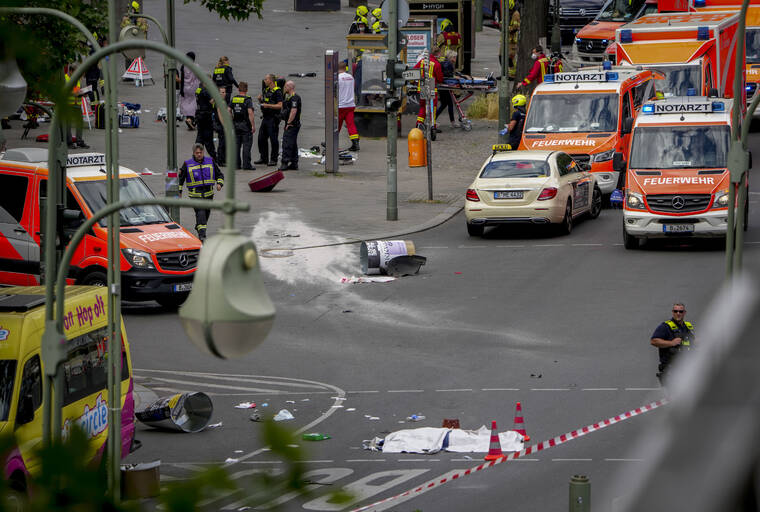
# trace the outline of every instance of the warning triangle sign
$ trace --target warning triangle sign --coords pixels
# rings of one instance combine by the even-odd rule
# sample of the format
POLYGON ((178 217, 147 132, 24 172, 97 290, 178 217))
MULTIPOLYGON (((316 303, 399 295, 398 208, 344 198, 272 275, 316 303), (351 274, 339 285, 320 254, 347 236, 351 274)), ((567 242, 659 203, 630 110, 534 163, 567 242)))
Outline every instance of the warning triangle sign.
POLYGON ((145 65, 144 60, 138 56, 131 64, 124 74, 123 73, 122 78, 129 78, 137 80, 153 80, 151 75, 149 71, 145 65))

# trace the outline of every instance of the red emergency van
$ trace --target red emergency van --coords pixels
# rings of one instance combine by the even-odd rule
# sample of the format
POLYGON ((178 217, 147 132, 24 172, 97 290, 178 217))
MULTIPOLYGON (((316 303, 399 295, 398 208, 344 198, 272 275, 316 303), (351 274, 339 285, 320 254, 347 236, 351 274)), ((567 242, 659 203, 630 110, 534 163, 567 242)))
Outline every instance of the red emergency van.
MULTIPOLYGON (((138 301, 155 300, 168 308, 181 304, 189 294, 201 247, 201 241, 177 223, 173 222, 164 208, 157 206, 135 206, 120 211, 121 266, 122 299, 138 301)), ((9 149, 0 162, 0 285, 35 285, 40 283, 40 244, 42 208, 47 189, 47 150, 38 148, 9 149)), ((63 225, 58 229, 69 238, 84 221, 106 205, 105 155, 95 153, 69 154, 67 165, 66 209, 63 213, 63 225)), ((69 284, 104 285, 106 281, 107 249, 106 219, 97 223, 78 246, 71 263, 69 284)), ((150 190, 137 173, 120 166, 120 199, 153 197, 150 190)))

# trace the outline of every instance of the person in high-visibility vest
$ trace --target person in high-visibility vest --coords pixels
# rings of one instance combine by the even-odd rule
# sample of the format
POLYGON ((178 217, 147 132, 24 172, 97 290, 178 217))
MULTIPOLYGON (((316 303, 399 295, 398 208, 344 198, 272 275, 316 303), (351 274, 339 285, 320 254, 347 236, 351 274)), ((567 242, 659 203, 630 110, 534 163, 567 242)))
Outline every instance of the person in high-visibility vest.
POLYGON ((457 51, 461 45, 461 35, 455 30, 452 22, 449 19, 445 18, 441 21, 441 31, 437 37, 436 44, 441 50, 441 55, 445 55, 449 51, 457 51))
POLYGON ((686 308, 684 304, 678 302, 673 304, 672 309, 672 315, 671 319, 660 323, 653 333, 650 341, 652 346, 658 348, 660 362, 658 368, 657 376, 660 381, 661 385, 665 384, 669 367, 681 352, 685 352, 691 350, 694 346, 695 337, 694 332, 694 326, 689 322, 685 320, 686 308))
MULTIPOLYGON (((69 101, 71 120, 66 121, 67 142, 70 149, 80 148, 85 149, 91 147, 86 144, 83 138, 83 125, 81 121, 82 116, 81 107, 81 103, 82 99, 79 94, 81 87, 81 82, 78 80, 73 89, 73 94, 69 97, 69 101), (75 123, 75 130, 76 140, 72 139, 72 123, 75 123)), ((67 83, 70 79, 70 74, 65 72, 65 79, 67 83)), ((75 69, 72 65, 69 70, 73 72, 75 69)))
MULTIPOLYGON (((415 66, 415 68, 422 68, 425 76, 428 80, 433 80, 433 104, 431 125, 432 129, 438 133, 442 132, 436 127, 436 112, 438 101, 438 97, 437 84, 442 83, 444 79, 441 64, 438 59, 440 51, 438 47, 433 47, 431 51, 428 59, 420 59, 415 66)), ((416 121, 418 127, 425 122, 426 116, 426 101, 421 95, 419 102, 420 107, 416 121)), ((421 84, 418 84, 418 89, 421 93, 421 84)))
POLYGON ((544 53, 543 48, 539 45, 538 45, 532 49, 531 57, 534 61, 534 63, 526 78, 520 83, 523 87, 531 85, 535 86, 543 82, 544 76, 548 73, 550 60, 544 53))
MULTIPOLYGON (((179 192, 181 197, 183 187, 187 188, 188 196, 195 199, 213 200, 215 190, 220 191, 224 184, 224 176, 214 160, 209 157, 204 156, 204 149, 202 144, 196 142, 193 146, 193 156, 182 164, 178 174, 179 192)), ((202 242, 206 239, 207 223, 211 213, 210 209, 194 208, 196 219, 196 230, 199 238, 202 242)))

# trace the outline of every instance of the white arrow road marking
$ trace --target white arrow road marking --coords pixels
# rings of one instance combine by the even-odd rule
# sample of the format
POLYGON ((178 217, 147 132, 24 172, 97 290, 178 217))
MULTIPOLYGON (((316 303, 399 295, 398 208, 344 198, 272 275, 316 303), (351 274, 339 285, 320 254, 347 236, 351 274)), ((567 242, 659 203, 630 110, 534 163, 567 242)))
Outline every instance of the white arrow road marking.
POLYGON ((353 497, 352 502, 337 504, 329 502, 330 496, 324 496, 308 502, 302 506, 307 510, 336 511, 346 508, 352 504, 359 502, 383 492, 409 480, 417 477, 429 471, 428 469, 412 469, 408 470, 391 470, 374 473, 347 485, 342 489, 353 497))

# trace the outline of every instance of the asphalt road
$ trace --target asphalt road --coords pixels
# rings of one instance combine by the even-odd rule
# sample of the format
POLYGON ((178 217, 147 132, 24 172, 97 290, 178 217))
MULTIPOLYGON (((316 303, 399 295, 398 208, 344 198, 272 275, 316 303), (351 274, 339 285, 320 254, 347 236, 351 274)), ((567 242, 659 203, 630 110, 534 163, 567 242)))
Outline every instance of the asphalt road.
MULTIPOLYGON (((531 442, 538 442, 641 406, 663 396, 655 377, 656 350, 647 343, 653 328, 668 315, 672 300, 686 301, 689 318, 698 325, 723 277, 723 251, 720 242, 656 243, 636 252, 622 248, 620 210, 605 210, 598 220, 580 222, 570 237, 556 236, 549 230, 496 229, 481 239, 467 237, 462 213, 436 229, 408 236, 428 261, 419 274, 388 283, 339 284, 340 276, 358 275, 358 245, 296 251, 291 258, 262 258, 266 285, 279 312, 272 333, 258 349, 240 360, 218 361, 199 354, 185 339, 176 316, 147 305, 124 307, 137 381, 163 395, 182 389, 211 394, 216 409, 211 423, 222 422, 222 427, 193 435, 165 433, 139 427, 143 448, 131 457, 137 460, 161 459, 163 479, 183 478, 209 463, 238 459, 229 469, 241 478, 253 471, 276 470, 282 465, 263 449, 259 425, 248 420, 251 411, 234 409, 239 402, 256 401, 265 417, 287 407, 296 418, 287 425, 300 431, 329 433, 333 439, 319 443, 300 442, 314 481, 333 483, 316 487, 317 497, 305 503, 289 501, 286 510, 348 510, 348 505, 334 506, 317 496, 344 485, 366 505, 451 471, 476 466, 481 456, 446 453, 432 455, 386 454, 362 450, 362 441, 404 428, 441 425, 442 418, 458 418, 465 429, 497 421, 501 431, 511 429, 516 401, 521 401, 531 442), (402 421, 414 412, 427 418, 415 424, 402 421)), ((639 462, 627 447, 660 411, 655 411, 518 461, 506 463, 420 495, 395 510, 464 510, 476 503, 481 510, 502 510, 505 502, 520 510, 545 510, 565 507, 568 477, 579 472, 590 476, 595 495, 600 495, 620 468, 639 462)), ((748 267, 756 269, 760 232, 757 192, 752 194, 745 257, 748 267)), ((245 504, 233 496, 210 507, 234 510, 245 504)))

